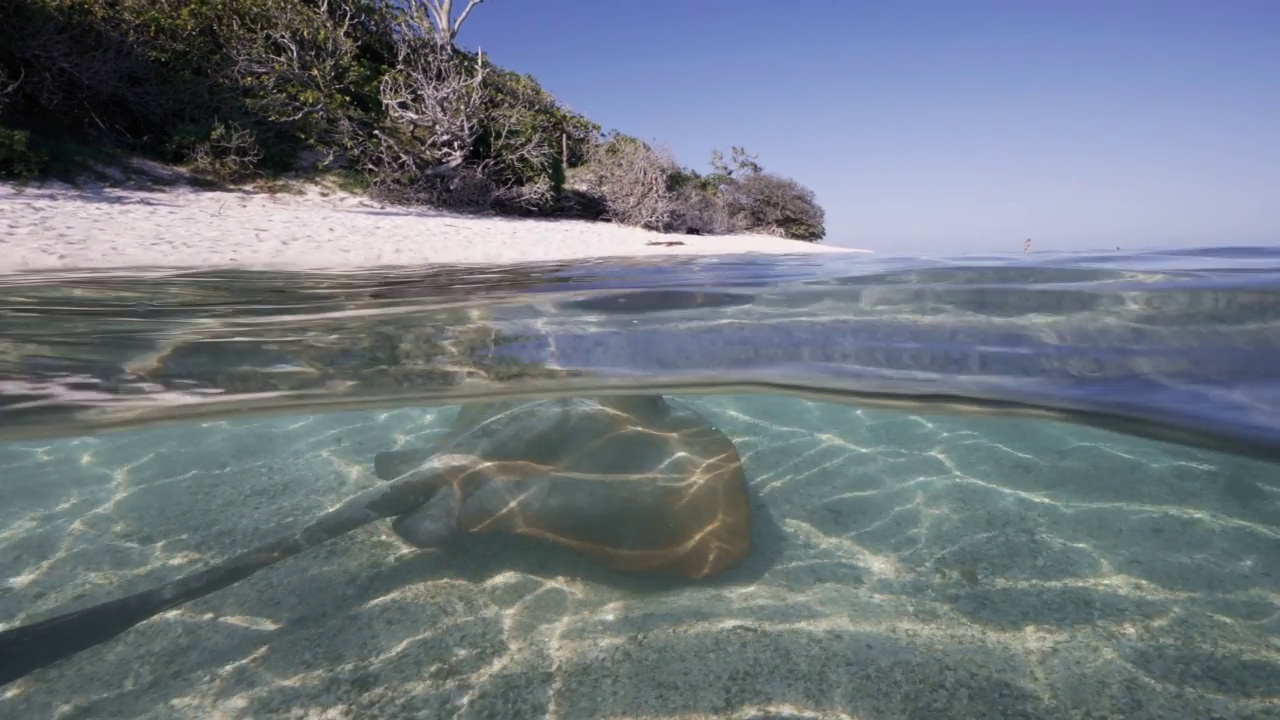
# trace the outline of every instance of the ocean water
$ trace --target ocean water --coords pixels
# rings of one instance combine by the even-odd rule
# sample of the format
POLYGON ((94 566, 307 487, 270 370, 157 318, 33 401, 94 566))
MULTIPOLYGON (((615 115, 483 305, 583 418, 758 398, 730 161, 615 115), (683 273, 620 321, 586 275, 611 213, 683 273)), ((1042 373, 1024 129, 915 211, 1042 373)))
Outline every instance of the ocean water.
POLYGON ((0 276, 0 718, 1277 718, 1280 708, 1280 252, 1250 247, 1185 251, 942 258, 768 257, 625 259, 515 267, 394 268, 339 274, 164 270, 0 276), (521 522, 457 534, 440 547, 414 548, 395 529, 418 504, 402 503, 319 536, 299 531, 419 475, 382 471, 393 450, 432 464, 462 457, 477 486, 437 468, 426 500, 463 487, 464 505, 431 516, 430 531, 464 525, 489 496, 521 522), (653 540, 711 553, 673 574, 635 548, 653 540), (171 588, 166 604, 139 611, 150 588, 171 588))

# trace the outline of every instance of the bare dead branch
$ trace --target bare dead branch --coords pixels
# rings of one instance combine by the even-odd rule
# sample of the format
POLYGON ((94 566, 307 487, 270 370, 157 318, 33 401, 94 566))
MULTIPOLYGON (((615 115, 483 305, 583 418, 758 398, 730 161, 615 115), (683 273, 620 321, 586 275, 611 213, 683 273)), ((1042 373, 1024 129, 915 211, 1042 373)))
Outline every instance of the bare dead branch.
POLYGON ((383 78, 379 90, 386 121, 365 146, 365 165, 375 189, 383 198, 457 207, 487 207, 495 189, 481 168, 467 166, 483 121, 485 65, 481 56, 472 64, 441 36, 411 32, 413 27, 402 27, 396 35, 397 67, 383 78))
POLYGON ((671 177, 680 168, 669 151, 652 149, 642 144, 628 141, 611 141, 594 148, 581 176, 582 189, 601 198, 605 209, 605 217, 621 224, 656 230, 665 230, 671 225, 676 198, 668 187, 671 177))
POLYGON ((730 177, 734 177, 736 173, 746 174, 763 172, 763 168, 757 161, 758 154, 748 153, 743 147, 731 146, 732 160, 727 163, 719 150, 713 150, 710 164, 714 172, 730 177))
MULTIPOLYGON (((448 45, 435 39, 425 39, 403 36, 398 47, 399 58, 398 69, 383 78, 380 94, 391 127, 405 137, 396 150, 413 167, 417 167, 416 157, 432 166, 460 164, 469 153, 479 130, 477 122, 482 101, 483 64, 478 62, 474 72, 467 71, 448 45)), ((384 139, 393 141, 394 135, 386 132, 384 139)))
POLYGON ((14 93, 22 81, 25 76, 25 71, 19 71, 19 77, 11 82, 9 82, 7 73, 0 68, 0 103, 4 102, 7 97, 14 93))
POLYGON ((817 203, 813 192, 792 179, 762 172, 749 174, 731 184, 723 191, 733 230, 815 241, 824 237, 824 211, 817 203))
POLYGON ((209 139, 197 145, 192 155, 192 165, 194 169, 221 181, 235 180, 252 175, 255 171, 257 162, 262 158, 263 154, 252 131, 241 127, 236 123, 216 123, 209 139))
POLYGON ((451 40, 455 38, 458 31, 473 9, 485 0, 470 0, 467 5, 454 23, 450 35, 451 40))
POLYGON ((470 0, 455 21, 452 17, 453 0, 419 0, 426 9, 438 37, 447 42, 452 43, 456 38, 458 32, 465 21, 475 7, 484 2, 484 0, 470 0))

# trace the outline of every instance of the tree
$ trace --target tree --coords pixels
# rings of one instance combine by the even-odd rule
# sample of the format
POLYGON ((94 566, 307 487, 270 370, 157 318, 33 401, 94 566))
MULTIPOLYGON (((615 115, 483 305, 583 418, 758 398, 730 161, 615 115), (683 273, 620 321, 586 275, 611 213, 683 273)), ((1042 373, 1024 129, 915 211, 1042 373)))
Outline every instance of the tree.
POLYGON ((817 204, 814 192, 792 179, 764 172, 753 172, 727 186, 724 198, 733 226, 751 233, 763 233, 787 238, 814 242, 825 237, 823 209, 817 204))
POLYGON ((637 138, 613 131, 591 150, 587 162, 576 176, 580 188, 602 202, 604 218, 619 224, 653 230, 666 230, 671 223, 676 201, 672 180, 681 170, 668 149, 655 149, 637 138))
POLYGON ((748 153, 745 148, 734 146, 731 149, 732 157, 731 164, 725 162, 723 155, 719 150, 713 150, 710 164, 715 174, 722 175, 731 179, 735 173, 761 173, 763 169, 756 160, 757 154, 748 153))
POLYGON ((475 6, 482 4, 485 0, 468 0, 467 4, 455 20, 452 15, 453 5, 453 0, 416 0, 411 7, 410 11, 416 20, 421 20, 422 10, 417 1, 426 9, 429 19, 430 25, 434 28, 438 38, 442 41, 452 44, 459 30, 475 6))

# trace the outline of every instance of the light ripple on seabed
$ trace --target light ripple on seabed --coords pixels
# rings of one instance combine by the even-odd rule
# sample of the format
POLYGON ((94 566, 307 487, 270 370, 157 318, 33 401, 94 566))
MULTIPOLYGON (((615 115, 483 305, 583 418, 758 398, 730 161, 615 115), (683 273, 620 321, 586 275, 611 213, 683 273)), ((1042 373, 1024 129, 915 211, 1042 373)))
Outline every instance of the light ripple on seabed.
MULTIPOLYGON (((1280 495, 1273 466, 1051 422, 926 417, 765 396, 696 398, 691 400, 736 442, 747 466, 757 520, 755 551, 739 569, 699 586, 617 576, 563 550, 498 538, 476 539, 446 553, 406 551, 384 525, 369 526, 151 622, 0 691, 4 717, 559 717, 563 718, 822 717, 1274 717, 1280 710, 1280 495)), ((298 525, 374 482, 371 456, 391 446, 426 443, 446 425, 452 410, 402 410, 165 425, 99 437, 0 445, 0 469, 10 501, 0 507, 0 617, 13 624, 153 586, 298 525)))

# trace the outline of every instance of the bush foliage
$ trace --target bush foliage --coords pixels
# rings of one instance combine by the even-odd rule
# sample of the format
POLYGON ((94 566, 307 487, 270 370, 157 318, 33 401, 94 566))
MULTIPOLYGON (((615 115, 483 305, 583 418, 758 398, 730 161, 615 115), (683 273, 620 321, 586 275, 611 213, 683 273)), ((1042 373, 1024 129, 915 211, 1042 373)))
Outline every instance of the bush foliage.
POLYGON ((50 149, 71 143, 110 148, 185 165, 216 181, 232 182, 295 170, 334 169, 364 177, 358 184, 386 200, 501 212, 593 218, 669 232, 763 232, 812 241, 823 237, 823 216, 810 191, 791 180, 768 174, 742 148, 733 148, 731 162, 714 152, 708 176, 680 167, 671 153, 615 131, 604 135, 598 125, 560 103, 533 78, 494 65, 487 57, 454 46, 457 25, 441 29, 434 0, 8 0, 0 21, 0 175, 31 177, 49 171, 50 149))

